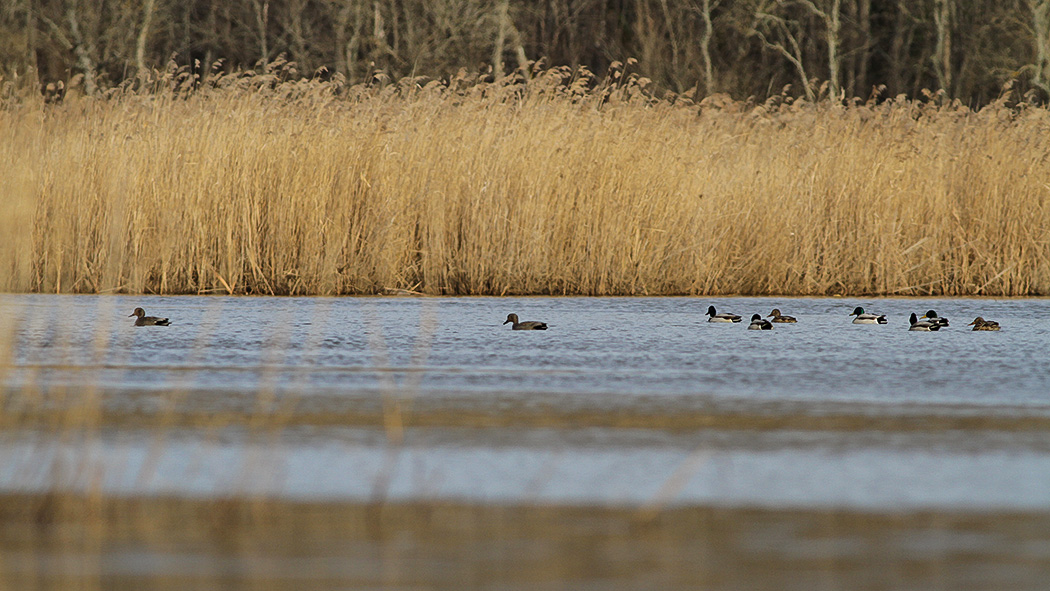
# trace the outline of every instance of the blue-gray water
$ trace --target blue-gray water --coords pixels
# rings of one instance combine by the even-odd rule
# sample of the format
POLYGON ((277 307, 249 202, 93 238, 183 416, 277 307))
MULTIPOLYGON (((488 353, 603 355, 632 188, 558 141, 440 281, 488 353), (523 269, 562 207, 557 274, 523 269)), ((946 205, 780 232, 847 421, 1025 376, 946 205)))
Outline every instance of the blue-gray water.
POLYGON ((3 374, 8 411, 67 413, 88 401, 112 416, 174 416, 165 430, 106 421, 95 431, 58 432, 36 427, 6 431, 0 438, 0 490, 15 491, 98 486, 116 494, 260 494, 313 499, 456 499, 503 503, 542 502, 639 506, 696 504, 779 507, 848 507, 865 509, 1050 510, 1050 365, 1050 301, 1038 299, 592 298, 294 298, 1 296, 0 309, 13 346, 3 374), (394 401, 407 416, 439 417, 403 431, 355 422, 299 420, 296 412, 318 417, 390 412, 394 401), (800 319, 767 332, 746 330, 746 324, 707 323, 704 311, 709 306, 747 316, 777 308, 800 319), (938 333, 908 332, 907 314, 933 308, 952 324, 938 333), (285 428, 260 430, 238 421, 222 422, 221 415, 288 415, 285 428), (172 319, 169 327, 134 327, 128 315, 135 306, 172 319), (547 332, 513 331, 501 322, 510 312, 551 325, 547 332), (849 313, 856 304, 889 317, 888 325, 853 325, 849 313), (965 325, 978 315, 1001 322, 1002 332, 973 332, 965 325), (214 413, 217 425, 182 424, 176 417, 214 413), (496 427, 456 418, 467 412, 496 418, 496 427), (543 423, 546 415, 563 418, 555 427, 543 423), (821 424, 830 415, 846 422, 821 424))

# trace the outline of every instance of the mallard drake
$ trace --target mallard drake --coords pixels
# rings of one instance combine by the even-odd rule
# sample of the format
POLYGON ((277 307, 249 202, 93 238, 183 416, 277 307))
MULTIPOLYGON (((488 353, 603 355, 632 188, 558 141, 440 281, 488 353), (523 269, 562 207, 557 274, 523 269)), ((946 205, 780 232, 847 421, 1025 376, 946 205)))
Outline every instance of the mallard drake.
POLYGON ((518 315, 511 313, 507 318, 503 324, 512 323, 512 330, 547 330, 548 327, 546 323, 537 321, 529 321, 519 322, 518 315))
POLYGON ((741 322, 742 317, 738 315, 727 313, 717 313, 714 306, 709 306, 707 313, 710 317, 708 322, 722 322, 731 323, 741 322))
POLYGON ((128 317, 137 317, 134 323, 135 326, 168 326, 170 323, 168 318, 162 318, 151 316, 146 316, 143 308, 136 308, 128 317))
POLYGON ((998 322, 985 320, 981 317, 977 317, 974 321, 968 324, 973 326, 973 331, 1000 331, 1000 326, 998 322))
POLYGON ((935 321, 927 320, 920 320, 915 313, 911 313, 910 318, 910 331, 939 331, 943 325, 935 321))
POLYGON ((749 330, 770 330, 774 328, 771 322, 767 320, 761 318, 760 314, 754 314, 751 319, 751 323, 748 327, 749 330))
POLYGON ((856 316, 852 322, 855 324, 886 324, 887 322, 885 315, 877 315, 865 312, 863 308, 858 306, 850 315, 856 316))
POLYGON ((937 313, 933 310, 929 310, 919 319, 923 319, 940 324, 940 326, 945 327, 949 325, 948 320, 942 317, 938 317, 937 313))
POLYGON ((777 323, 796 323, 797 321, 796 317, 782 315, 779 309, 776 308, 771 311, 771 313, 767 316, 772 318, 772 322, 777 323))

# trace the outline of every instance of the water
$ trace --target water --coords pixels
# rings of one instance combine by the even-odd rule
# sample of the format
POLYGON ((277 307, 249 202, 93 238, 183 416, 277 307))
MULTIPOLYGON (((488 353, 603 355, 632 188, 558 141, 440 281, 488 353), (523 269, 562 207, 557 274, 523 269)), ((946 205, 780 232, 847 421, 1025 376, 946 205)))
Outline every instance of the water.
MULTIPOLYGON (((922 567, 870 588, 995 588, 994 581, 1010 580, 1012 588, 1040 588, 1050 571, 1050 535, 1033 525, 1050 521, 1050 299, 612 298, 297 298, 0 296, 0 330, 12 347, 1 372, 6 416, 15 419, 0 435, 0 494, 19 495, 55 490, 88 491, 116 498, 196 500, 262 497, 288 504, 319 503, 326 507, 452 503, 476 512, 504 510, 525 521, 552 519, 544 531, 502 531, 518 543, 557 544, 581 534, 603 548, 639 514, 668 516, 684 510, 734 515, 726 543, 663 527, 665 542, 720 556, 722 578, 750 588, 843 588, 827 581, 887 581, 877 564, 906 555, 922 567), (778 308, 800 321, 767 332, 705 321, 710 306, 746 316, 778 308), (933 308, 952 324, 938 333, 909 332, 906 317, 933 308), (137 306, 172 320, 170 327, 134 327, 128 315, 137 306), (547 332, 513 331, 501 322, 510 313, 550 324, 547 332), (853 325, 848 314, 857 305, 889 317, 888 325, 853 325), (972 332, 965 325, 978 315, 1001 322, 1002 332, 972 332), (586 534, 564 529, 584 515, 598 525, 586 534), (832 514, 834 527, 811 529, 832 514), (813 567, 814 556, 840 556, 813 567), (758 579, 732 578, 746 571, 758 579)), ((398 529, 406 560, 434 563, 431 582, 456 583, 463 570, 449 570, 444 539, 428 519, 398 529)), ((668 564, 664 546, 647 545, 567 571, 578 584, 596 584, 611 568, 637 584, 637 569, 668 564)), ((395 548, 350 528, 331 541, 386 556, 395 548)), ((476 556, 461 567, 477 576, 499 577, 476 556)), ((113 572, 138 571, 110 549, 113 572)), ((164 562, 165 568, 142 567, 154 576, 188 572, 164 562)), ((526 588, 543 566, 539 562, 515 581, 526 588)), ((456 548, 476 554, 484 543, 473 537, 456 548)), ((153 548, 146 562, 172 558, 171 551, 153 548)), ((690 561, 667 571, 688 577, 690 561)), ((673 576, 656 582, 681 586, 673 576)))
POLYGON ((38 428, 8 432, 0 440, 0 489, 21 490, 87 486, 85 472, 62 469, 88 461, 99 468, 104 489, 125 494, 261 494, 303 498, 370 498, 381 480, 389 498, 644 505, 649 502, 787 507, 1046 509, 1050 503, 1050 369, 1044 358, 1050 342, 1050 301, 973 299, 547 298, 290 298, 5 296, 0 305, 14 332, 12 360, 5 373, 9 408, 52 417, 83 404, 85 394, 100 407, 106 428, 82 442, 38 428), (746 324, 707 323, 704 313, 711 303, 724 312, 767 314, 774 306, 801 319, 768 332, 746 330, 746 324), (937 333, 910 332, 906 316, 930 308, 951 320, 951 326, 937 333), (134 327, 127 314, 137 305, 173 320, 169 327, 134 327), (513 331, 502 322, 508 312, 549 323, 549 331, 513 331), (848 314, 858 304, 889 317, 888 325, 853 325, 848 314), (156 431, 139 423, 156 416, 168 417, 162 456, 156 457, 156 431), (244 427, 245 419, 279 414, 281 428, 265 432, 244 427), (972 332, 964 325, 978 315, 1001 322, 1001 332, 972 332), (394 407, 411 428, 392 435, 382 424, 394 407), (227 479, 219 465, 244 465, 252 476, 227 479), (226 413, 227 425, 201 429, 193 421, 226 413), (256 469, 253 458, 269 454, 267 470, 256 469), (147 465, 160 476, 143 477, 147 465))
POLYGON ((15 370, 6 377, 7 384, 81 384, 86 375, 102 389, 156 390, 173 387, 250 393, 266 388, 306 396, 392 389, 417 395, 450 394, 463 396, 559 394, 579 402, 600 397, 601 403, 644 397, 679 396, 757 402, 936 404, 1023 408, 1036 412, 1050 407, 1050 369, 1044 364, 1050 339, 1050 300, 910 300, 622 298, 336 298, 237 298, 191 297, 159 298, 8 296, 0 299, 3 312, 16 325, 15 370), (771 332, 745 330, 746 322, 731 325, 705 322, 709 303, 747 316, 779 307, 803 320, 796 325, 780 324, 771 332), (907 332, 907 314, 929 308, 950 319, 952 326, 938 333, 907 332), (137 304, 173 320, 170 327, 133 327, 125 312, 137 304), (509 311, 548 322, 548 332, 512 331, 501 323, 509 311), (852 325, 848 313, 856 302, 890 317, 889 325, 852 325), (969 331, 965 325, 978 314, 1000 321, 1005 328, 999 333, 969 331))

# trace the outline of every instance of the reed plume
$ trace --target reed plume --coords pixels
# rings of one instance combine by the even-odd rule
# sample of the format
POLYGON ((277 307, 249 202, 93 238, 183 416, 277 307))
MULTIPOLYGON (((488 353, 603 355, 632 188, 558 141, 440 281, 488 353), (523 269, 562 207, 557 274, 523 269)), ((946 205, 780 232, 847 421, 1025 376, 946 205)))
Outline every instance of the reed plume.
POLYGON ((646 80, 628 76, 599 81, 585 73, 553 68, 529 78, 486 82, 464 76, 445 82, 417 80, 352 86, 334 81, 283 81, 275 72, 246 73, 200 81, 178 72, 159 73, 149 84, 115 91, 101 100, 70 95, 59 105, 8 97, 0 110, 0 200, 4 211, 0 249, 0 290, 27 292, 366 294, 403 288, 433 294, 785 294, 1044 295, 1050 293, 1050 113, 1044 108, 998 102, 977 112, 958 104, 899 100, 845 105, 780 99, 759 105, 712 97, 698 104, 682 96, 660 99, 645 91, 646 80))

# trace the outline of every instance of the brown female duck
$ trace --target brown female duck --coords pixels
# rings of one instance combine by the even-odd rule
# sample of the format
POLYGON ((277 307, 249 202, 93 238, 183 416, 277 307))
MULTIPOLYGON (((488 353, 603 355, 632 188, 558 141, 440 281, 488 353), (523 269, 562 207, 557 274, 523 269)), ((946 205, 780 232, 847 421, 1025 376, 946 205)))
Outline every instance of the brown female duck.
POLYGON ((796 323, 797 321, 796 317, 782 315, 780 309, 774 308, 768 316, 768 317, 772 318, 772 322, 777 323, 796 323))
POLYGON ((973 326, 973 331, 999 331, 1000 327, 999 323, 995 321, 984 320, 982 317, 977 317, 974 321, 968 324, 973 326))

